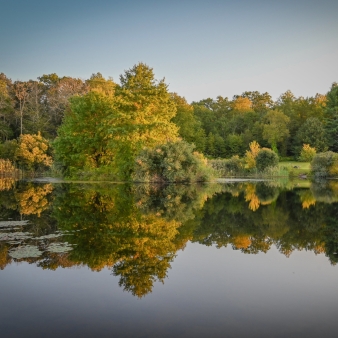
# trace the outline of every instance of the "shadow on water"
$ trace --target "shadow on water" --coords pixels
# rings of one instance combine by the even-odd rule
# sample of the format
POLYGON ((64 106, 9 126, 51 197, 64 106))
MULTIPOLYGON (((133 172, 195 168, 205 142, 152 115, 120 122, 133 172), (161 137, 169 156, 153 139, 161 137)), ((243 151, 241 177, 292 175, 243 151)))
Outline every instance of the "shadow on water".
POLYGON ((225 247, 229 245, 245 254, 254 254, 267 251, 274 245, 287 258, 294 250, 310 250, 318 254, 325 254, 332 265, 338 261, 338 182, 328 181, 312 184, 310 188, 304 188, 282 185, 277 182, 249 182, 221 184, 191 185, 160 185, 96 184, 38 184, 11 181, 0 183, 0 269, 14 262, 26 261, 44 269, 52 270, 77 266, 86 266, 95 271, 109 267, 114 275, 119 277, 119 285, 139 298, 151 292, 155 281, 163 282, 178 250, 183 249, 188 241, 196 242, 207 246, 225 247))

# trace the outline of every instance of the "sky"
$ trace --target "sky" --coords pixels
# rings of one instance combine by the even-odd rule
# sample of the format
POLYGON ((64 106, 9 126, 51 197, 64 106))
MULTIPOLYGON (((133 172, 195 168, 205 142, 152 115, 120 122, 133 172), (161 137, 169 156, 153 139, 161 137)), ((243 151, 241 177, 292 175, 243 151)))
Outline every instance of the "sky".
POLYGON ((154 69, 155 77, 160 80, 164 77, 170 91, 185 97, 188 102, 220 96, 228 97, 248 91, 268 92, 275 99, 287 90, 291 90, 296 96, 312 96, 318 93, 326 94, 334 81, 338 82, 338 0, 332 0, 239 0, 233 1, 223 0, 195 1, 189 0, 172 1, 152 0, 66 0, 51 1, 47 0, 0 0, 0 70, 14 81, 34 79, 44 74, 56 73, 60 76, 69 76, 87 79, 94 73, 100 72, 106 77, 112 76, 116 83, 123 72, 139 62, 145 63, 154 69))

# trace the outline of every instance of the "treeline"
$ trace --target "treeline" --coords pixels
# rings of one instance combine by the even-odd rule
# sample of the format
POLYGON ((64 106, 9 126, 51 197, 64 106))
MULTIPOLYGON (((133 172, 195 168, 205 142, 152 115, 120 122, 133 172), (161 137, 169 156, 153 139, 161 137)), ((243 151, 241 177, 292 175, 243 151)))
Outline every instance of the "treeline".
POLYGON ((329 150, 338 151, 338 87, 335 82, 326 96, 318 94, 314 97, 296 97, 289 91, 285 92, 274 102, 268 93, 247 92, 234 96, 232 100, 220 96, 215 100, 207 99, 192 103, 196 131, 186 132, 180 129, 183 136, 196 144, 199 150, 213 157, 230 157, 236 155, 242 156, 248 148, 249 142, 256 141, 262 146, 271 148, 282 156, 298 158, 304 143, 308 144, 319 152, 329 150))
MULTIPOLYGON (((331 89, 325 95, 317 94, 313 97, 296 97, 289 91, 285 92, 275 102, 268 93, 252 92, 245 92, 230 99, 219 96, 215 99, 208 98, 190 104, 176 93, 169 93, 164 82, 160 81, 155 85, 152 69, 140 63, 120 77, 121 84, 117 84, 110 79, 104 79, 100 73, 94 74, 87 80, 69 77, 60 77, 56 74, 43 75, 36 80, 22 81, 13 81, 4 74, 0 73, 0 139, 2 143, 18 138, 22 134, 39 134, 49 140, 55 140, 66 113, 71 110, 69 98, 74 97, 82 97, 94 90, 99 90, 108 96, 118 93, 119 98, 114 107, 133 118, 140 112, 145 114, 142 118, 148 118, 148 114, 157 114, 156 110, 162 109, 162 115, 167 112, 166 118, 177 127, 179 136, 188 142, 195 144, 196 150, 214 158, 228 158, 234 155, 244 156, 250 142, 256 141, 263 147, 270 147, 281 156, 298 158, 303 144, 308 144, 319 152, 330 150, 338 152, 338 84, 333 82, 331 89), (148 104, 147 111, 141 112, 143 103, 148 104)), ((168 123, 169 131, 159 130, 173 136, 172 129, 168 123)), ((100 106, 92 116, 101 112, 104 107, 100 106)))

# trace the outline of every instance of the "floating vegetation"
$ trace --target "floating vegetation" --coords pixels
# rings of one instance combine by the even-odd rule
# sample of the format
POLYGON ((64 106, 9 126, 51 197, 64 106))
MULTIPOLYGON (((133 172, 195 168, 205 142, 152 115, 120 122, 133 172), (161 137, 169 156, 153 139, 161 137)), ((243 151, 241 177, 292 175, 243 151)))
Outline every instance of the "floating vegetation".
POLYGON ((62 234, 48 234, 50 235, 46 235, 34 238, 36 240, 50 239, 55 238, 62 236, 62 234))
POLYGON ((72 246, 66 242, 67 243, 54 243, 50 244, 48 248, 47 247, 47 251, 55 253, 65 253, 70 251, 73 250, 72 246))
POLYGON ((20 246, 9 251, 8 255, 15 259, 30 258, 35 258, 41 256, 42 254, 38 247, 30 245, 25 245, 27 246, 20 246))
POLYGON ((15 226, 22 226, 27 225, 28 221, 29 220, 24 220, 22 221, 0 221, 0 228, 5 228, 15 226))
POLYGON ((16 232, 14 233, 0 233, 0 241, 9 241, 18 240, 20 241, 32 238, 32 234, 27 232, 16 232))

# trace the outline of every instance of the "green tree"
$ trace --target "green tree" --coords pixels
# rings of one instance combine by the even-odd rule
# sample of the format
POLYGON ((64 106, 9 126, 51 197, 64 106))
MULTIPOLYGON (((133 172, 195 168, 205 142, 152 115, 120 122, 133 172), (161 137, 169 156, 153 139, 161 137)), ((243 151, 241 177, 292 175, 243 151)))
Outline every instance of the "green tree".
POLYGON ((192 143, 196 146, 196 150, 202 152, 205 150, 206 142, 206 138, 205 131, 202 129, 201 122, 196 119, 194 115, 194 111, 193 106, 189 105, 186 100, 175 93, 171 93, 171 98, 175 104, 177 111, 176 115, 170 120, 177 125, 179 129, 178 132, 180 137, 182 137, 186 142, 192 143))
POLYGON ((94 74, 89 82, 90 89, 89 93, 82 96, 75 96, 70 100, 71 104, 54 144, 57 160, 61 162, 69 176, 80 171, 97 172, 107 170, 115 174, 118 179, 129 180, 132 173, 134 160, 139 151, 145 147, 151 147, 177 138, 177 126, 170 121, 176 113, 176 108, 168 93, 167 86, 163 80, 157 82, 154 78, 153 70, 144 64, 140 63, 120 76, 121 86, 115 86, 111 79, 105 80, 100 73, 94 74))
POLYGON ((296 135, 294 143, 294 151, 295 155, 299 154, 303 145, 304 144, 308 144, 312 147, 316 148, 316 152, 322 152, 327 150, 327 140, 325 130, 323 125, 319 119, 314 117, 307 119, 305 123, 301 126, 296 135))
POLYGON ((11 116, 13 113, 14 103, 10 95, 10 91, 11 81, 2 73, 0 73, 0 139, 5 140, 9 139, 13 136, 13 132, 10 125, 11 123, 11 116))
POLYGON ((256 166, 258 170, 259 171, 263 171, 268 168, 277 166, 279 161, 278 155, 270 149, 264 148, 262 148, 258 153, 256 157, 256 166))
POLYGON ((273 150, 277 152, 277 143, 282 141, 289 136, 289 132, 288 125, 291 119, 281 112, 277 110, 270 110, 265 117, 266 122, 263 127, 263 138, 269 142, 273 150))
POLYGON ((109 117, 109 133, 113 135, 110 144, 114 152, 115 160, 118 177, 124 180, 129 180, 131 176, 135 157, 141 149, 146 147, 150 148, 155 146, 155 145, 177 140, 178 128, 171 120, 176 115, 176 108, 174 103, 171 99, 167 86, 163 80, 157 81, 154 76, 153 69, 143 63, 139 63, 120 76, 120 81, 121 85, 116 89, 116 109, 109 117))
POLYGON ((92 170, 101 166, 111 164, 113 158, 113 154, 109 145, 109 141, 113 136, 107 131, 107 124, 108 116, 113 115, 112 111, 114 108, 114 98, 96 91, 92 91, 83 96, 75 96, 70 99, 70 109, 65 115, 64 121, 58 131, 58 135, 53 144, 57 161, 61 163, 65 171, 65 175, 74 175, 79 171, 88 170, 92 170))
POLYGON ((327 94, 327 99, 325 111, 326 131, 327 132, 330 149, 338 153, 338 83, 333 83, 330 90, 327 94))

